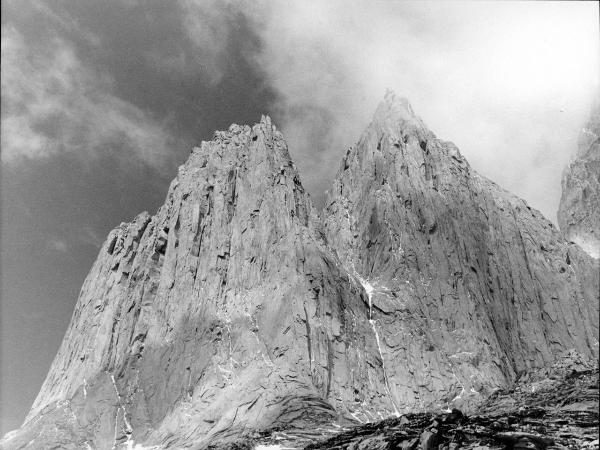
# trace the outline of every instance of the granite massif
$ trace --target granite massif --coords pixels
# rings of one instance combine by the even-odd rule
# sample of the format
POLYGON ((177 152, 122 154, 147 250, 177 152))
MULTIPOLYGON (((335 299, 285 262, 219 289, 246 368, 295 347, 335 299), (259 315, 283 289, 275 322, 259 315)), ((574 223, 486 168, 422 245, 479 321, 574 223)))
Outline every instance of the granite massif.
POLYGON ((164 204, 153 217, 145 213, 111 231, 82 288, 69 329, 42 388, 22 428, 5 436, 0 444, 5 449, 75 448, 227 448, 277 440, 297 447, 360 424, 427 411, 474 411, 500 389, 510 388, 520 376, 551 365, 567 350, 575 349, 584 361, 598 356, 598 263, 577 245, 566 240, 552 224, 524 202, 475 172, 453 144, 435 138, 406 102, 389 91, 357 144, 346 152, 321 216, 305 191, 282 136, 266 116, 254 127, 234 125, 195 148, 171 185, 164 204))

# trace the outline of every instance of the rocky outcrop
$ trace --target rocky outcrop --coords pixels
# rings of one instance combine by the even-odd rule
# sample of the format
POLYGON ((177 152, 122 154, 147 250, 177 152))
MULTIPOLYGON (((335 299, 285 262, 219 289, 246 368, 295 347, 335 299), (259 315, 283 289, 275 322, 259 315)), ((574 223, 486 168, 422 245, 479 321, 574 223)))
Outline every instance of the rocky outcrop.
POLYGON ((597 102, 588 122, 581 131, 576 158, 564 171, 562 181, 562 195, 559 207, 558 218, 560 228, 568 239, 576 243, 589 254, 596 259, 600 258, 600 102, 597 102))
POLYGON ((373 329, 377 331, 391 405, 402 412, 456 407, 467 408, 485 398, 496 388, 512 382, 520 373, 552 363, 558 353, 574 347, 589 357, 598 354, 598 267, 578 246, 566 242, 553 224, 524 202, 475 172, 453 144, 438 139, 414 113, 407 101, 389 91, 370 124, 356 145, 347 151, 326 205, 325 224, 328 241, 337 252, 345 267, 365 282, 371 292, 373 329))
POLYGON ((357 449, 371 450, 402 449, 426 450, 441 449, 445 450, 464 449, 490 450, 495 449, 551 449, 596 450, 600 448, 598 438, 598 366, 590 363, 573 352, 569 352, 548 368, 532 372, 521 378, 513 388, 497 391, 472 415, 468 416, 456 409, 443 414, 413 414, 359 427, 340 433, 336 436, 309 444, 305 450, 327 449, 332 450, 357 449))
POLYGON ((413 113, 407 102, 388 94, 358 144, 347 152, 322 221, 302 186, 282 136, 266 116, 254 127, 233 125, 193 151, 170 186, 165 203, 153 217, 145 213, 111 231, 81 291, 69 329, 23 428, 3 438, 2 448, 207 448, 228 448, 274 439, 304 443, 358 424, 416 411, 462 408, 469 412, 497 388, 508 386, 522 372, 551 363, 564 349, 575 348, 585 356, 597 355, 597 266, 577 245, 569 245, 545 218, 516 198, 474 173, 455 147, 436 138, 413 113))

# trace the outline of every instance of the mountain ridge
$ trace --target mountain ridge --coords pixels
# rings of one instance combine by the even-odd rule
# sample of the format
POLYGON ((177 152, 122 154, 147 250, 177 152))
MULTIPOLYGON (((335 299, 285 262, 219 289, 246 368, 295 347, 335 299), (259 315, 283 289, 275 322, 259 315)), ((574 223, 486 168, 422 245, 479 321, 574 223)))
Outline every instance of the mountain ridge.
POLYGON ((154 216, 144 213, 111 231, 82 289, 69 329, 22 430, 1 443, 9 448, 37 448, 36 438, 68 448, 130 448, 141 443, 162 448, 225 446, 258 433, 276 433, 301 439, 306 430, 327 426, 342 427, 412 411, 459 407, 470 410, 497 388, 511 384, 520 373, 549 364, 564 350, 575 347, 588 357, 597 356, 597 305, 592 302, 597 283, 597 265, 575 246, 567 244, 552 224, 516 197, 475 173, 454 145, 438 139, 414 113, 408 101, 388 91, 358 144, 346 153, 321 218, 303 188, 282 136, 266 115, 254 127, 233 125, 194 149, 169 188, 165 203, 154 216), (502 290, 505 284, 525 299, 485 293, 502 290), (498 243, 504 239, 520 250, 513 256, 498 243), (487 238, 503 256, 488 255, 487 238), (484 224, 500 225, 500 238, 484 224), (557 299, 544 300, 541 295, 556 290, 557 299), (572 299, 581 314, 568 307, 572 299), (513 315, 511 304, 523 309, 513 315))

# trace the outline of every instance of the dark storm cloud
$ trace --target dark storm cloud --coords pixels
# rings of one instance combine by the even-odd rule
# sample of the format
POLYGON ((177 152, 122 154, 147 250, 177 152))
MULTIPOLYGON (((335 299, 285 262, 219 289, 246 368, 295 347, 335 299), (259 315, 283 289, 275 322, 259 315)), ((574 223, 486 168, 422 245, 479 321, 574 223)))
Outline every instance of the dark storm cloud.
POLYGON ((9 2, 4 6, 3 49, 3 159, 11 161, 23 157, 41 157, 65 151, 89 154, 110 146, 122 153, 135 151, 140 160, 159 169, 170 168, 184 157, 186 150, 200 139, 208 137, 215 128, 228 126, 228 121, 256 121, 257 111, 263 111, 269 100, 269 93, 244 56, 257 51, 259 43, 245 22, 245 17, 231 7, 214 2, 149 2, 63 1, 50 3, 36 2, 9 2))
POLYGON ((90 156, 108 148, 120 148, 124 154, 133 152, 142 161, 159 169, 168 165, 169 153, 163 150, 174 145, 175 141, 161 125, 147 113, 134 105, 115 96, 112 92, 110 80, 103 78, 84 66, 71 45, 62 38, 54 36, 36 46, 29 45, 24 35, 13 26, 5 25, 2 30, 2 137, 3 161, 12 162, 27 159, 48 157, 63 152, 71 152, 77 156, 90 156))

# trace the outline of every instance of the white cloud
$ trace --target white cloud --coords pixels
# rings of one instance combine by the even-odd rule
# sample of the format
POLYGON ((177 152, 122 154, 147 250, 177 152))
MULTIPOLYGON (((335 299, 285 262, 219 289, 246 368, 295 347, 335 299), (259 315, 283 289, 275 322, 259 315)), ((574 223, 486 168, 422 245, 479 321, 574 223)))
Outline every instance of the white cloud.
POLYGON ((1 78, 2 100, 2 161, 8 163, 30 158, 44 158, 63 152, 71 152, 80 156, 92 156, 104 151, 122 152, 122 156, 140 160, 158 169, 170 166, 173 140, 163 126, 142 110, 112 94, 111 81, 85 67, 68 43, 58 38, 51 40, 43 50, 28 46, 21 34, 10 25, 2 28, 2 55, 1 78))
POLYGON ((593 2, 350 2, 333 1, 322 2, 305 0, 301 2, 279 1, 241 8, 252 20, 264 46, 255 62, 264 72, 279 99, 273 106, 283 118, 281 126, 308 186, 313 191, 322 189, 323 179, 332 177, 345 147, 355 142, 388 87, 409 98, 415 110, 440 138, 454 141, 469 160, 480 172, 526 199, 550 218, 554 217, 560 193, 560 174, 575 149, 577 137, 598 87, 598 5, 593 2))
POLYGON ((81 242, 90 245, 99 249, 101 247, 105 237, 101 235, 89 225, 85 225, 78 231, 77 239, 81 242))
POLYGON ((53 250, 57 251, 61 253, 66 253, 68 250, 68 245, 64 240, 58 239, 51 239, 48 243, 49 248, 53 250))
POLYGON ((191 64, 200 68, 200 73, 212 84, 218 83, 225 74, 223 62, 226 57, 226 53, 229 35, 232 28, 230 22, 233 18, 232 13, 236 12, 238 8, 242 9, 242 3, 231 0, 205 0, 201 1, 187 0, 179 0, 179 6, 182 10, 183 22, 187 35, 197 49, 197 53, 193 57, 194 61, 184 60, 185 56, 183 53, 169 57, 163 64, 167 64, 175 70, 190 70, 191 64))
MULTIPOLYGON (((74 19, 66 8, 61 11, 60 14, 56 13, 48 2, 41 0, 29 0, 27 6, 31 6, 33 10, 50 19, 61 29, 75 34, 82 40, 93 46, 98 47, 101 45, 101 39, 89 30, 85 29, 81 27, 78 20, 74 19)), ((19 0, 6 0, 6 4, 10 4, 11 8, 18 8, 23 4, 19 5, 19 0)), ((58 5, 51 5, 56 7, 58 5)))
MULTIPOLYGON (((289 0, 260 1, 179 0, 184 29, 197 52, 148 53, 143 56, 167 72, 199 74, 215 86, 226 74, 229 35, 238 31, 237 14, 244 15, 263 44, 258 54, 248 54, 277 96, 270 112, 276 114, 308 189, 316 194, 327 188, 345 148, 356 141, 388 87, 409 98, 415 110, 439 137, 454 141, 476 169, 554 218, 560 192, 560 174, 576 147, 577 135, 598 89, 599 58, 597 5, 591 2, 393 2, 289 0)), ((59 38, 49 42, 45 55, 27 46, 17 31, 9 26, 2 30, 2 160, 43 157, 61 152, 96 154, 118 143, 125 146, 132 155, 156 167, 168 165, 167 149, 172 139, 163 126, 139 108, 114 96, 110 81, 84 67, 71 47, 59 38)), ((73 21, 67 20, 63 27, 74 28, 73 21)))

